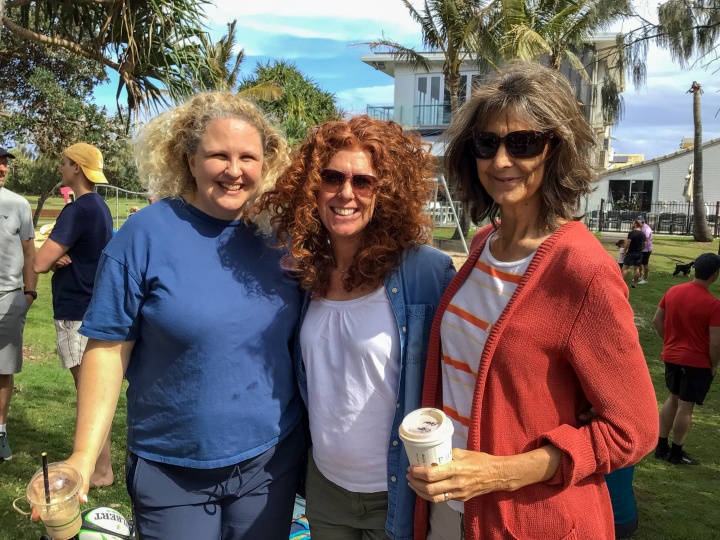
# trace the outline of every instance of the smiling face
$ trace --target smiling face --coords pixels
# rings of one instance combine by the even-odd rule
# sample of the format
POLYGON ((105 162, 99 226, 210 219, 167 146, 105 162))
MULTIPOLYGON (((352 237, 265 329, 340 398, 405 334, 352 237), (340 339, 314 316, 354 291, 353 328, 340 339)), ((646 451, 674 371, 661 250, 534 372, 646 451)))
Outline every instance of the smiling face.
MULTIPOLYGON (((539 213, 541 206, 541 188, 543 181, 545 169, 545 162, 550 146, 546 144, 542 153, 536 157, 522 159, 511 156, 503 142, 498 149, 493 159, 476 159, 477 172, 482 185, 490 196, 500 207, 502 212, 521 210, 525 212, 532 212, 539 213)), ((502 137, 513 131, 536 130, 535 126, 530 125, 516 119, 506 113, 501 113, 482 129, 502 137)))
POLYGON ((187 156, 191 174, 195 178, 196 188, 193 194, 188 196, 188 202, 203 212, 215 218, 226 220, 236 220, 242 217, 245 203, 254 195, 262 178, 263 148, 261 137, 257 130, 245 121, 235 118, 212 120, 207 126, 195 153, 187 156))
POLYGON ((376 175, 369 156, 365 151, 358 149, 343 149, 334 154, 325 167, 344 173, 346 177, 345 181, 337 193, 332 193, 320 190, 317 194, 318 213, 323 224, 328 231, 331 242, 335 245, 345 242, 356 243, 362 232, 372 218, 374 211, 376 199, 375 195, 368 197, 358 197, 353 191, 350 176, 356 174, 376 175))

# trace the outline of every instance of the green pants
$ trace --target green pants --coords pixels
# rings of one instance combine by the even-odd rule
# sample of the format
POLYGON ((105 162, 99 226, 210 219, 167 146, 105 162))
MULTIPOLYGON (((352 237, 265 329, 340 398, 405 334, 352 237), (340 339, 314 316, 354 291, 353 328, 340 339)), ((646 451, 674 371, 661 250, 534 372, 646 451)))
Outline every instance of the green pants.
POLYGON ((388 499, 387 492, 365 493, 355 493, 336 485, 323 476, 317 467, 312 457, 312 450, 310 450, 306 488, 306 515, 308 519, 312 540, 388 540, 388 536, 385 532, 385 525, 387 517, 388 499))

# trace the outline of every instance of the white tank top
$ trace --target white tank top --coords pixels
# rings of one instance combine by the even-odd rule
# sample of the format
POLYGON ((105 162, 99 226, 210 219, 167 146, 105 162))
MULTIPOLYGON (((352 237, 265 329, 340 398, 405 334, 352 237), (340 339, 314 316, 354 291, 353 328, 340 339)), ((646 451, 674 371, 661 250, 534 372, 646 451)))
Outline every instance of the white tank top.
POLYGON ((335 301, 320 299, 311 301, 301 329, 300 342, 307 375, 308 391, 308 406, 313 447, 313 457, 319 470, 328 480, 352 492, 369 493, 387 491, 387 456, 399 381, 400 353, 400 340, 395 317, 383 286, 367 296, 347 301, 335 301))

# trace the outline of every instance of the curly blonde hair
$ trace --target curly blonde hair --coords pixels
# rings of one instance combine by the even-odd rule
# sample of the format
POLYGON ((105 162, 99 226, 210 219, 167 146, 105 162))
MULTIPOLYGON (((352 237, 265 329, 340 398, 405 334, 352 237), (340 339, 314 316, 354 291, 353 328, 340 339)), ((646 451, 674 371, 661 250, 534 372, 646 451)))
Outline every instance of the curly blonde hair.
MULTIPOLYGON (((198 94, 185 103, 169 110, 150 120, 140 131, 135 139, 135 157, 141 182, 153 199, 188 196, 195 190, 196 184, 189 167, 187 156, 195 153, 208 124, 215 120, 231 118, 239 119, 254 127, 259 133, 263 148, 262 178, 255 193, 246 203, 246 208, 251 209, 263 194, 272 188, 289 161, 287 143, 256 105, 234 94, 222 92, 209 92, 198 94)), ((268 214, 249 210, 244 213, 263 230, 269 231, 268 214)))
POLYGON ((350 291, 360 286, 379 287, 388 273, 399 265, 403 251, 428 242, 433 223, 423 210, 432 190, 437 161, 419 135, 404 133, 401 126, 395 122, 375 120, 363 114, 346 121, 330 121, 310 129, 306 140, 295 153, 288 168, 279 178, 274 189, 263 197, 262 207, 273 215, 271 222, 281 244, 289 246, 302 287, 317 296, 325 296, 335 262, 328 233, 319 216, 317 205, 317 194, 321 187, 320 173, 337 151, 358 149, 367 153, 378 181, 374 214, 363 232, 353 262, 342 278, 345 290, 350 291))

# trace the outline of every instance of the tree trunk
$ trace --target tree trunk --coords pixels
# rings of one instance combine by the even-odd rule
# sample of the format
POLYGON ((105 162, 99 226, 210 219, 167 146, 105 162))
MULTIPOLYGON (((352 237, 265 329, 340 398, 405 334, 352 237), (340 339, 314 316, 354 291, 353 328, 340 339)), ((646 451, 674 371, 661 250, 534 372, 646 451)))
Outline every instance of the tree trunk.
MULTIPOLYGON (((450 96, 451 112, 451 117, 454 117, 459 106, 459 90, 461 79, 460 73, 452 73, 448 70, 445 70, 445 83, 450 96)), ((463 207, 460 212, 459 225, 459 229, 456 229, 451 239, 454 240, 460 240, 460 231, 462 231, 462 235, 466 238, 469 231, 470 223, 467 213, 463 207)), ((448 193, 448 199, 451 203, 451 199, 448 193)))
POLYGON ((694 81, 689 92, 693 94, 694 138, 693 194, 693 236, 695 241, 700 242, 710 242, 714 239, 708 224, 705 211, 703 181, 702 136, 701 103, 701 99, 702 89, 700 84, 694 81))
POLYGON ((42 209, 43 209, 45 201, 61 186, 61 182, 59 182, 49 191, 41 195, 38 199, 37 206, 33 216, 33 224, 34 228, 37 228, 42 209))

